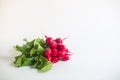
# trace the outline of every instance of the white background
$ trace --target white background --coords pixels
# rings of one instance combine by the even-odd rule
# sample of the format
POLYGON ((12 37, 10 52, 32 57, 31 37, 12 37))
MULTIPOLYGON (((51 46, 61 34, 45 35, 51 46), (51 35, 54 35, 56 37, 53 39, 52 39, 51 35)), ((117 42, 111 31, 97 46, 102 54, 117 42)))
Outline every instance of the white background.
POLYGON ((0 80, 120 80, 120 0, 0 0, 0 80), (23 43, 22 40, 25 37, 31 40, 38 37, 42 37, 45 34, 54 37, 54 38, 59 37, 68 37, 65 41, 65 42, 69 48, 74 54, 69 61, 56 63, 51 70, 45 73, 41 73, 36 70, 37 69, 32 69, 29 67, 16 68, 12 63, 14 59, 15 55, 17 55, 17 54, 13 48, 14 45, 23 43))

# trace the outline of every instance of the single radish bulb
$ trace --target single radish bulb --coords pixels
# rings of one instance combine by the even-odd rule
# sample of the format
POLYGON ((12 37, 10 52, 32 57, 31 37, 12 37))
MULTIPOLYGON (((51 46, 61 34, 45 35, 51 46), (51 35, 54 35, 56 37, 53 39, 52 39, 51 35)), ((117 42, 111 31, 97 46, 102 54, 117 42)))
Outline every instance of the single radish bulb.
POLYGON ((63 41, 61 38, 58 38, 54 40, 56 41, 56 42, 60 44, 61 43, 62 45, 63 41))
POLYGON ((51 56, 52 52, 53 51, 49 48, 48 47, 45 51, 45 56, 47 57, 51 56))
POLYGON ((59 60, 59 58, 55 57, 53 57, 52 61, 53 63, 57 63, 59 60))
POLYGON ((52 49, 52 56, 57 56, 58 53, 57 49, 52 49))

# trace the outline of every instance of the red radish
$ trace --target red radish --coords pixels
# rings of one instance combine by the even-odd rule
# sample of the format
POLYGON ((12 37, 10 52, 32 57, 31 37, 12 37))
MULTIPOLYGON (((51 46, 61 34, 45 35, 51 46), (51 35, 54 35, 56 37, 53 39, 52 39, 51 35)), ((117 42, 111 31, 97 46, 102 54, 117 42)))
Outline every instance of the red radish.
POLYGON ((45 34, 46 42, 48 44, 53 41, 53 38, 51 37, 47 37, 45 34))
POLYGON ((51 56, 52 52, 53 51, 49 48, 48 47, 45 51, 45 56, 47 57, 51 56))
POLYGON ((59 59, 57 57, 53 57, 52 62, 55 63, 59 61, 59 59))
POLYGON ((64 49, 66 52, 67 54, 69 52, 68 48, 64 47, 64 49))
POLYGON ((63 58, 64 54, 68 54, 64 51, 58 51, 58 55, 57 55, 59 59, 63 58))
POLYGON ((55 40, 58 44, 62 44, 65 39, 69 37, 67 37, 63 39, 59 38, 56 38, 55 40))
POLYGON ((57 47, 57 43, 55 41, 51 41, 49 44, 49 46, 53 49, 55 49, 57 47))
POLYGON ((47 57, 48 61, 52 62, 52 57, 48 56, 50 57, 47 57))
POLYGON ((60 51, 64 51, 66 49, 65 45, 57 45, 57 49, 60 51))
POLYGON ((66 53, 70 52, 66 46, 64 45, 58 45, 57 47, 58 51, 65 51, 66 53))
POLYGON ((48 44, 54 40, 50 37, 46 39, 46 43, 48 44))
POLYGON ((54 40, 58 43, 61 43, 62 45, 63 41, 61 38, 57 38, 57 39, 54 40))
POLYGON ((54 41, 52 37, 48 37, 45 35, 47 45, 50 47, 45 50, 45 55, 47 59, 53 63, 55 63, 59 61, 60 60, 66 61, 70 59, 69 55, 70 56, 72 55, 67 53, 71 53, 70 52, 66 46, 64 44, 63 46, 63 42, 66 38, 63 39, 63 40, 60 38, 56 38, 54 41))
POLYGON ((58 53, 57 49, 52 49, 52 56, 57 56, 58 53))
POLYGON ((66 54, 64 54, 62 58, 62 60, 66 61, 70 59, 68 55, 66 54))

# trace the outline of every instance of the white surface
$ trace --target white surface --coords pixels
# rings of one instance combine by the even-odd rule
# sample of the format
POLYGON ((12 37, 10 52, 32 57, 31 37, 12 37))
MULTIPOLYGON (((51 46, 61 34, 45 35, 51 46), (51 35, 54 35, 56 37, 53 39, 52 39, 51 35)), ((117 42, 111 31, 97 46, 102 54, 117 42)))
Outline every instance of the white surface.
POLYGON ((0 80, 120 80, 120 1, 118 0, 0 0, 0 80), (63 38, 67 36, 69 37, 66 41, 66 43, 71 51, 75 54, 72 56, 70 61, 66 62, 62 62, 58 63, 53 66, 52 70, 45 73, 40 73, 35 69, 31 69, 28 67, 17 68, 12 65, 12 62, 16 54, 15 50, 13 48, 14 45, 18 44, 22 44, 22 39, 25 37, 29 38, 27 39, 32 39, 43 36, 43 34, 46 34, 50 36, 57 37, 63 37, 63 38))

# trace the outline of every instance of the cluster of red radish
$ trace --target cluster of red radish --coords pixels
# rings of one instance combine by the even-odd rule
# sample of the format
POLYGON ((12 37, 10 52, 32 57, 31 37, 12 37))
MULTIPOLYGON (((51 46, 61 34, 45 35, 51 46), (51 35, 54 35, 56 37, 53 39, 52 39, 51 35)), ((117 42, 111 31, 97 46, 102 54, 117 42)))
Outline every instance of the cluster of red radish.
POLYGON ((58 38, 54 39, 51 37, 49 37, 45 36, 47 45, 50 47, 48 48, 46 48, 45 52, 45 56, 50 62, 55 63, 59 61, 59 60, 66 61, 70 59, 70 56, 72 54, 67 54, 70 53, 70 52, 67 47, 63 44, 64 39, 58 38))

